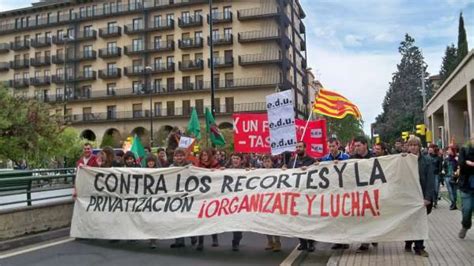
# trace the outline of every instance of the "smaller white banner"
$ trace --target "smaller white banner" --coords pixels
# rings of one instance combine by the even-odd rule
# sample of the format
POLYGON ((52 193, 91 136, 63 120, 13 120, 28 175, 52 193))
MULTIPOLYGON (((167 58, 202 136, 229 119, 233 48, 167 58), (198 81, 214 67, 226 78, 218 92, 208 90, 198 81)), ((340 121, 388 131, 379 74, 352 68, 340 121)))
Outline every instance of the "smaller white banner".
POLYGON ((287 90, 282 92, 277 93, 266 96, 268 119, 268 123, 270 135, 270 146, 272 155, 280 154, 286 151, 295 151, 296 143, 297 142, 296 135, 294 103, 293 90, 287 90))
POLYGON ((194 138, 192 138, 181 136, 180 139, 179 144, 179 148, 184 148, 186 149, 190 147, 194 141, 194 138))

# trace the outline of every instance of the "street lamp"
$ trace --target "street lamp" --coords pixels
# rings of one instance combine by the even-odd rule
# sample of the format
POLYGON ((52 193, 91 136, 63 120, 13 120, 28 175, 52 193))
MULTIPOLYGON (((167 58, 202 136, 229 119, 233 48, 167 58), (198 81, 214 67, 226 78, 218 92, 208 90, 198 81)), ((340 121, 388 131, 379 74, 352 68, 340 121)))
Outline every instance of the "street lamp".
POLYGON ((150 66, 146 66, 144 70, 145 78, 145 86, 147 86, 147 90, 146 90, 149 94, 149 104, 150 116, 149 114, 150 120, 150 148, 153 147, 153 112, 153 95, 151 86, 151 82, 149 82, 149 78, 153 70, 154 69, 150 66))

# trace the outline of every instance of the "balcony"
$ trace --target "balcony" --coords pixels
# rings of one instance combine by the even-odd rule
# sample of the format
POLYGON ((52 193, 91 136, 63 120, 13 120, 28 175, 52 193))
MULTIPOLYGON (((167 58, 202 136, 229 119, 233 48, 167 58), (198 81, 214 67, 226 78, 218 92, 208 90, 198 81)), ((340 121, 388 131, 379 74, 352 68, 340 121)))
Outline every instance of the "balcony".
MULTIPOLYGON (((59 74, 57 75, 52 75, 51 80, 52 82, 56 84, 60 84, 64 83, 64 76, 63 74, 59 74)), ((68 74, 67 77, 67 82, 71 82, 75 80, 74 79, 72 75, 68 74)))
POLYGON ((275 7, 255 8, 238 10, 237 13, 238 20, 242 21, 249 20, 265 19, 267 18, 278 17, 279 13, 279 9, 276 5, 275 7))
POLYGON ((124 70, 124 75, 129 77, 134 76, 140 76, 144 74, 144 67, 140 65, 139 66, 138 65, 136 66, 125 67, 124 70))
POLYGON ((45 76, 41 77, 38 77, 30 78, 30 84, 34 86, 43 86, 48 85, 52 82, 51 81, 49 76, 45 76))
MULTIPOLYGON (((233 19, 233 13, 230 11, 226 12, 213 12, 212 15, 213 24, 230 23, 232 23, 233 19)), ((208 13, 207 18, 208 25, 210 22, 210 16, 208 13)))
POLYGON ((41 38, 31 39, 30 44, 31 42, 31 47, 38 48, 47 47, 51 46, 52 41, 51 38, 52 37, 39 37, 41 38))
POLYGON ((301 34, 305 34, 306 33, 305 26, 301 21, 299 25, 299 30, 301 34))
POLYGON ((57 36, 53 36, 52 41, 53 44, 58 45, 63 45, 67 42, 65 41, 69 42, 72 41, 68 38, 65 37, 67 36, 61 35, 55 35, 57 36))
POLYGON ((104 48, 99 50, 99 57, 102 58, 111 58, 120 57, 121 55, 121 48, 119 47, 107 47, 109 48, 104 48))
POLYGON ((47 66, 51 65, 51 58, 49 57, 37 57, 35 58, 31 58, 30 61, 30 65, 36 67, 47 66))
POLYGON ((29 80, 27 79, 16 79, 14 80, 10 80, 9 82, 9 86, 16 89, 27 88, 29 85, 29 80))
POLYGON ((150 73, 153 74, 167 73, 171 73, 175 71, 175 64, 173 63, 156 63, 158 64, 154 64, 151 66, 152 68, 150 73))
POLYGON ((88 81, 92 81, 96 80, 96 71, 82 71, 78 73, 74 79, 74 81, 79 82, 88 81))
POLYGON ((10 45, 10 49, 14 51, 18 51, 27 50, 30 48, 30 44, 29 40, 22 40, 24 41, 19 41, 11 42, 10 45))
POLYGON ((174 51, 174 41, 170 40, 168 41, 161 41, 153 42, 151 43, 146 51, 147 52, 159 52, 170 51, 174 51))
POLYGON ((73 61, 78 61, 78 62, 91 60, 95 60, 97 57, 97 52, 94 50, 82 50, 84 51, 80 51, 78 55, 77 54, 73 61))
POLYGON ((124 54, 129 55, 135 55, 140 54, 145 52, 145 49, 143 45, 129 45, 124 47, 124 54))
POLYGON ((181 71, 185 71, 202 70, 203 68, 203 60, 201 59, 197 59, 195 60, 185 60, 181 62, 179 62, 179 70, 181 71))
MULTIPOLYGON (((228 34, 224 35, 218 35, 212 36, 213 38, 213 46, 228 45, 232 45, 233 43, 233 35, 231 34, 228 34)), ((211 43, 210 36, 208 36, 208 46, 211 43)))
POLYGON ((8 53, 10 49, 11 45, 8 43, 0 43, 0 52, 1 54, 6 53, 8 53))
POLYGON ((95 30, 87 30, 85 31, 81 31, 77 32, 77 37, 71 41, 81 42, 82 41, 96 40, 97 38, 97 31, 95 30))
POLYGON ((148 31, 158 31, 173 30, 174 28, 174 20, 171 20, 163 19, 161 20, 153 21, 149 24, 148 31))
POLYGON ((104 39, 107 38, 117 37, 121 36, 122 32, 122 28, 119 26, 115 26, 111 27, 108 27, 99 29, 99 37, 104 38, 104 39))
POLYGON ((178 26, 181 28, 194 27, 198 27, 203 25, 202 16, 203 15, 188 15, 190 16, 178 18, 178 26))
POLYGON ((281 56, 280 54, 276 52, 271 52, 273 53, 265 54, 253 54, 243 55, 239 56, 239 65, 243 66, 252 65, 270 64, 281 63, 282 61, 281 56))
POLYGON ((99 70, 99 78, 102 79, 113 79, 120 78, 121 76, 121 68, 112 68, 114 69, 109 69, 99 70))
MULTIPOLYGON (((213 57, 214 64, 214 68, 224 68, 233 67, 234 65, 234 61, 233 57, 227 57, 229 58, 221 57, 213 57)), ((208 59, 208 67, 211 68, 211 61, 212 60, 208 59)))
POLYGON ((28 68, 29 66, 29 60, 27 59, 18 59, 20 60, 16 60, 10 61, 10 68, 15 69, 19 69, 28 68))
MULTIPOLYGON (((100 112, 92 113, 74 114, 66 117, 72 124, 85 123, 94 123, 122 121, 142 119, 148 119, 151 117, 159 118, 161 117, 165 118, 176 117, 189 117, 191 110, 190 108, 174 108, 172 109, 163 108, 159 109, 156 109, 151 112, 148 110, 118 111, 112 112, 100 112)), ((252 103, 243 103, 230 105, 230 104, 216 106, 216 116, 224 115, 228 116, 236 112, 266 112, 266 102, 254 102, 252 103)), ((201 115, 205 108, 210 106, 203 106, 202 110, 198 110, 201 115)))
POLYGON ((279 29, 271 29, 273 30, 261 31, 251 31, 238 33, 238 41, 241 43, 258 42, 274 40, 279 40, 280 38, 280 34, 278 30, 279 29))
POLYGON ((191 38, 186 39, 178 40, 178 46, 179 48, 184 50, 187 49, 202 48, 203 46, 203 41, 202 37, 201 37, 193 39, 191 38))
POLYGON ((8 62, 0 62, 0 71, 8 71, 10 67, 10 63, 8 62))
POLYGON ((131 24, 125 25, 124 30, 125 34, 130 35, 142 33, 145 33, 145 27, 143 23, 140 23, 136 24, 131 24))

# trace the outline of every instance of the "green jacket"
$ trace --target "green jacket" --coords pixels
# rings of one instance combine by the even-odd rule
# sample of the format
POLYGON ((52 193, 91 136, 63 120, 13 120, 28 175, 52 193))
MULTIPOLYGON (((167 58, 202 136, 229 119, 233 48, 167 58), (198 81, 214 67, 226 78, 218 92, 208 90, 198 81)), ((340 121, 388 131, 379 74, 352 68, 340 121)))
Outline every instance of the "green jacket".
POLYGON ((433 202, 434 198, 435 185, 433 166, 431 159, 429 157, 422 155, 421 154, 418 158, 419 176, 420 183, 422 190, 424 199, 433 202))

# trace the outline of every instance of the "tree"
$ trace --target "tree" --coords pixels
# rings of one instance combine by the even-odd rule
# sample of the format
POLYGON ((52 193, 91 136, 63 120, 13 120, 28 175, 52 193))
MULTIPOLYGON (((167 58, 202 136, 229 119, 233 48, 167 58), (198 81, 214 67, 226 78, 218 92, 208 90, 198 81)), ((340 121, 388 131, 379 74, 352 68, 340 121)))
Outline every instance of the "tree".
POLYGON ((451 45, 446 47, 445 54, 442 60, 442 63, 441 68, 439 73, 441 77, 442 83, 446 80, 456 67, 458 63, 457 54, 457 48, 453 45, 455 44, 451 44, 451 45))
POLYGON ((397 70, 392 76, 392 80, 389 84, 389 88, 382 104, 382 113, 376 118, 375 127, 375 132, 379 134, 383 140, 393 142, 396 138, 400 136, 402 131, 412 131, 415 125, 423 122, 421 83, 422 70, 424 78, 430 76, 426 71, 426 66, 421 52, 418 47, 414 45, 415 40, 406 33, 404 41, 400 42, 399 51, 402 57, 399 64, 397 64, 397 70))
POLYGON ((466 32, 465 30, 463 17, 461 11, 459 19, 458 34, 457 54, 458 60, 458 65, 468 53, 468 45, 466 32))
POLYGON ((80 144, 80 140, 77 133, 72 136, 71 131, 62 126, 60 119, 54 115, 50 115, 50 106, 44 103, 11 96, 6 88, 0 86, 0 105, 2 109, 0 113, 0 159, 11 160, 16 166, 21 160, 25 159, 30 167, 47 167, 51 165, 51 161, 59 156, 66 156, 72 148, 80 144))
POLYGON ((328 138, 334 135, 337 137, 340 142, 344 144, 351 141, 355 137, 360 135, 364 135, 363 128, 363 121, 357 119, 353 116, 349 115, 342 119, 338 119, 329 117, 326 118, 327 134, 328 138))

